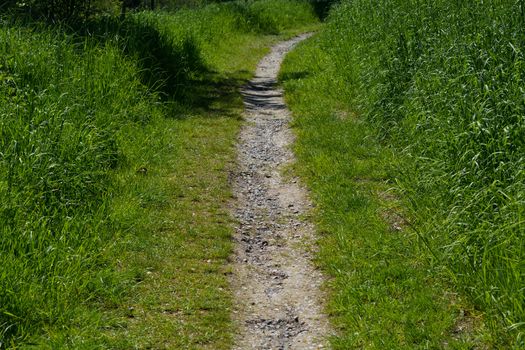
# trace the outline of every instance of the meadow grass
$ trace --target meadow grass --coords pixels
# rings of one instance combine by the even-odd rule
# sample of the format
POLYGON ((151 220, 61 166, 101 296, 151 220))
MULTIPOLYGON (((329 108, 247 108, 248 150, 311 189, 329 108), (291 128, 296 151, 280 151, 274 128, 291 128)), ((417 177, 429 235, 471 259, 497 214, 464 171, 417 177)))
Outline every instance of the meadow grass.
POLYGON ((270 9, 280 1, 264 1, 256 3, 238 2, 170 13, 136 13, 121 22, 111 18, 97 19, 80 28, 52 27, 2 18, 0 25, 0 204, 2 277, 0 281, 0 347, 11 348, 190 348, 229 348, 232 330, 229 317, 230 292, 227 283, 227 259, 230 254, 231 223, 224 204, 229 199, 228 170, 234 159, 234 142, 241 123, 242 101, 238 91, 276 36, 267 36, 283 31, 289 34, 316 21, 306 2, 283 2, 284 6, 296 10, 281 18, 270 9), (246 12, 262 17, 256 22, 246 12))
POLYGON ((318 217, 321 231, 326 233, 321 240, 321 264, 334 276, 330 308, 344 332, 334 340, 335 347, 396 348, 432 348, 451 347, 451 337, 459 347, 483 346, 521 349, 524 345, 524 268, 523 186, 524 116, 523 93, 523 2, 507 1, 460 2, 376 1, 343 1, 333 9, 321 34, 289 56, 281 77, 296 118, 299 165, 320 206, 318 217), (381 214, 392 198, 399 200, 398 214, 381 214), (385 195, 377 188, 392 188, 396 196, 385 195), (388 231, 392 221, 402 230, 388 231), (467 330, 463 336, 458 335, 459 329, 467 330))

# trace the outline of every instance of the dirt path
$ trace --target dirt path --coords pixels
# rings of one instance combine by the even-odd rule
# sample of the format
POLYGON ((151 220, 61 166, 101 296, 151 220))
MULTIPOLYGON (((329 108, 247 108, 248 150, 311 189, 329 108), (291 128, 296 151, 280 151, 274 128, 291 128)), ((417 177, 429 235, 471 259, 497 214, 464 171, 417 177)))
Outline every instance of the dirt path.
POLYGON ((321 306, 323 296, 319 289, 322 282, 322 275, 311 263, 311 254, 307 248, 314 239, 313 227, 302 218, 311 206, 305 190, 301 188, 296 179, 283 178, 281 171, 295 160, 289 146, 293 143, 293 135, 288 125, 290 116, 282 96, 282 91, 275 86, 280 65, 285 55, 297 43, 309 36, 305 34, 277 45, 260 63, 255 77, 243 90, 247 123, 241 132, 238 153, 239 170, 234 179, 234 191, 236 195, 235 214, 240 223, 236 236, 236 257, 232 282, 235 299, 234 317, 238 323, 239 331, 234 349, 319 349, 327 347, 326 338, 329 333, 328 323, 321 306))

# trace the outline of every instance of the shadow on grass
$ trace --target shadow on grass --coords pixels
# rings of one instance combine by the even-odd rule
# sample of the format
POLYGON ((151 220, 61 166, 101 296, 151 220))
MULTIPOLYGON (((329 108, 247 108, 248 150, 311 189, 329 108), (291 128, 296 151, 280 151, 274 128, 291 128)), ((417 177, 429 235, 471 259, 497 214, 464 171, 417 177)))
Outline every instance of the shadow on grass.
POLYGON ((159 92, 164 100, 182 97, 187 84, 191 83, 192 78, 208 71, 205 65, 195 38, 188 36, 183 37, 181 41, 160 32, 152 20, 140 19, 130 16, 123 20, 116 17, 103 17, 86 22, 77 28, 73 27, 72 34, 82 39, 91 39, 100 44, 112 43, 117 45, 123 54, 137 60, 140 68, 141 78, 144 84, 154 91, 159 92))
POLYGON ((185 96, 184 100, 180 101, 174 100, 175 104, 184 109, 186 113, 171 113, 172 117, 177 118, 183 118, 189 114, 193 114, 206 115, 210 117, 223 116, 239 119, 239 108, 242 107, 242 99, 239 93, 240 87, 246 83, 250 73, 246 71, 241 71, 226 75, 211 71, 202 74, 198 79, 192 79, 186 87, 185 96))
POLYGON ((74 30, 73 34, 83 39, 92 38, 99 44, 116 43, 123 53, 128 56, 136 59, 140 67, 142 82, 152 91, 158 93, 162 100, 168 107, 168 117, 183 118, 189 115, 208 113, 210 118, 219 115, 238 118, 238 113, 234 112, 235 100, 239 98, 238 90, 249 76, 249 72, 243 71, 227 76, 214 71, 207 66, 202 56, 197 39, 190 35, 185 35, 181 38, 172 38, 160 32, 153 21, 129 17, 124 20, 117 18, 101 18, 84 24, 79 28, 74 30))
POLYGON ((312 3, 314 10, 314 11, 320 20, 325 20, 329 13, 331 6, 340 2, 340 0, 313 0, 312 3))
POLYGON ((178 38, 160 32, 154 19, 130 16, 122 20, 117 17, 99 17, 74 24, 53 24, 13 15, 3 18, 9 18, 13 25, 29 28, 36 31, 49 30, 63 33, 73 39, 80 51, 86 45, 110 45, 115 46, 138 65, 141 82, 151 91, 158 94, 161 100, 168 108, 167 117, 184 118, 189 115, 208 114, 211 118, 221 115, 239 119, 237 106, 242 106, 239 90, 248 80, 250 73, 244 70, 227 75, 214 71, 205 62, 199 44, 198 38, 189 34, 181 34, 178 38))

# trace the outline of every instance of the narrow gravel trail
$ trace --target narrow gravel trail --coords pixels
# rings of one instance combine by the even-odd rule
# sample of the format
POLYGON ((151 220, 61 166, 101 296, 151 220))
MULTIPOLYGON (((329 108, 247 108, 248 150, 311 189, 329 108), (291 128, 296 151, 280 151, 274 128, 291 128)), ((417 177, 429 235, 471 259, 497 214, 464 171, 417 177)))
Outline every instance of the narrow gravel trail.
POLYGON ((304 215, 311 207, 306 190, 299 185, 297 179, 282 176, 282 169, 294 161, 294 156, 290 148, 294 138, 289 126, 290 114, 284 102, 281 89, 276 88, 277 75, 284 56, 299 42, 309 37, 308 33, 274 46, 270 54, 259 63, 255 77, 243 90, 247 123, 241 131, 238 149, 238 170, 233 179, 235 197, 234 214, 240 223, 235 236, 236 242, 234 268, 232 283, 235 299, 234 318, 239 325, 234 349, 318 349, 327 348, 327 341, 330 331, 327 319, 322 310, 323 295, 320 289, 324 276, 311 264, 312 254, 309 247, 314 240, 313 226, 304 219, 304 215))

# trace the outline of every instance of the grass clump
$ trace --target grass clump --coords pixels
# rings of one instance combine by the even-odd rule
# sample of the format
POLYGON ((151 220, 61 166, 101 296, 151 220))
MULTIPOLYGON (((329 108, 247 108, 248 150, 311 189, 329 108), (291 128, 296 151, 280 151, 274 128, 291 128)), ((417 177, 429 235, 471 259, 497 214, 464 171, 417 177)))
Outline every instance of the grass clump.
POLYGON ((138 13, 127 17, 123 22, 110 18, 98 18, 79 27, 53 27, 1 18, 0 27, 0 178, 0 261, 4 266, 0 283, 0 347, 73 348, 77 349, 154 347, 183 348, 227 348, 231 342, 229 311, 230 295, 224 266, 230 253, 230 221, 223 207, 228 197, 228 165, 234 160, 234 141, 241 122, 242 100, 237 89, 250 75, 257 61, 276 38, 267 36, 257 25, 249 26, 249 21, 230 3, 171 13, 138 13))
MULTIPOLYGON (((367 1, 344 1, 332 10, 326 28, 316 41, 320 49, 305 48, 309 58, 295 58, 282 78, 288 81, 289 98, 298 113, 299 149, 304 166, 321 177, 337 172, 336 181, 343 187, 343 173, 355 178, 370 155, 387 154, 376 167, 385 171, 378 179, 395 181, 404 198, 410 225, 418 234, 406 242, 418 240, 428 251, 428 260, 436 269, 429 276, 445 275, 476 308, 483 311, 483 319, 490 329, 496 346, 523 347, 524 258, 523 196, 524 140, 522 91, 523 37, 523 3, 512 1, 462 2, 437 1, 430 3, 391 0, 373 4, 367 1), (314 87, 321 93, 329 111, 314 118, 302 106, 314 87), (346 170, 318 168, 317 157, 348 162, 346 170), (366 138, 357 138, 361 144, 378 146, 377 152, 345 146, 354 142, 354 133, 364 127, 366 138), (326 131, 330 139, 309 151, 304 150, 316 137, 310 129, 326 131), (343 110, 344 118, 336 118, 337 110, 343 110)), ((327 185, 315 184, 325 210, 321 216, 324 223, 332 211, 343 213, 332 202, 326 203, 328 194, 321 189, 327 185)), ((350 189, 346 198, 356 200, 360 191, 350 189)), ((356 271, 348 266, 336 273, 342 282, 344 272, 356 271)), ((368 254, 377 254, 374 247, 368 254)), ((354 298, 345 307, 356 303, 354 298)), ((336 229, 330 224, 332 235, 336 229)))

